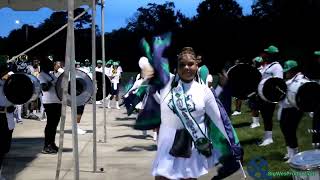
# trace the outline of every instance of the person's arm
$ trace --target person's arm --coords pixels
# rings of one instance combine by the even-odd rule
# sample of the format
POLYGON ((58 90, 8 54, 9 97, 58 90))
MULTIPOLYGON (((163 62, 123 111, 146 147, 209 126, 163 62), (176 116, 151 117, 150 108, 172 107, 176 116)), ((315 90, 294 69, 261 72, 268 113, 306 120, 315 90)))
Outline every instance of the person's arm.
POLYGON ((141 81, 143 80, 138 80, 136 81, 135 81, 133 85, 130 89, 124 96, 126 99, 128 97, 131 92, 139 88, 139 86, 143 83, 141 81))
POLYGON ((39 78, 38 78, 40 82, 40 84, 42 91, 47 92, 45 91, 49 91, 50 87, 51 89, 52 84, 46 77, 45 79, 45 75, 43 72, 39 74, 39 78))
MULTIPOLYGON (((220 111, 215 98, 212 92, 211 91, 208 87, 205 87, 204 94, 205 92, 205 100, 204 98, 205 104, 205 111, 207 115, 208 115, 211 120, 224 136, 226 137, 228 137, 223 124, 221 117, 220 111)), ((229 142, 229 139, 227 138, 228 140, 229 142)))

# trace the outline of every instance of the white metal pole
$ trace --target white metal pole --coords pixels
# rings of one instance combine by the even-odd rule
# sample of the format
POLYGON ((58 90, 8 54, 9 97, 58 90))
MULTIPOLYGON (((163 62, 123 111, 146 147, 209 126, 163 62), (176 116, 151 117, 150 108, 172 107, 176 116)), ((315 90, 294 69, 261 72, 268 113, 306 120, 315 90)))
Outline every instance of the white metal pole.
MULTIPOLYGON (((58 160, 57 164, 56 175, 55 180, 59 180, 60 172, 61 168, 62 156, 63 147, 64 135, 65 126, 66 114, 67 101, 68 85, 69 76, 70 68, 70 62, 68 59, 70 53, 69 48, 70 50, 70 41, 67 40, 66 45, 65 64, 64 72, 63 76, 62 85, 63 92, 62 101, 61 118, 60 125, 59 147, 58 156, 58 160)), ((68 33, 69 35, 69 30, 68 33)))
POLYGON ((102 35, 101 33, 102 39, 102 53, 103 71, 103 104, 103 110, 104 134, 104 141, 105 143, 107 142, 107 138, 106 121, 106 85, 105 80, 106 82, 105 73, 105 44, 104 27, 104 0, 101 0, 101 29, 102 35))
MULTIPOLYGON (((68 26, 68 23, 66 24, 48 36, 44 38, 44 39, 27 49, 17 55, 12 57, 8 62, 12 62, 13 61, 18 57, 24 54, 25 54, 33 49, 46 41, 64 29, 68 26)), ((76 17, 73 19, 76 20, 78 19, 82 16, 89 10, 89 8, 87 9, 76 17)))
MULTIPOLYGON (((65 66, 64 70, 64 74, 62 84, 63 93, 62 104, 61 116, 60 127, 59 143, 58 160, 57 164, 56 175, 55 180, 59 180, 60 173, 61 169, 62 155, 63 148, 64 134, 65 127, 66 113, 67 101, 68 85, 70 69, 70 60, 68 60, 70 56, 70 52, 71 46, 70 40, 67 40, 66 47, 65 66)), ((39 43, 43 42, 59 32, 66 27, 68 27, 68 23, 62 27, 54 33, 49 36, 39 43)), ((87 9, 75 18, 73 19, 75 20, 79 18, 83 15, 89 10, 87 9)), ((68 37, 70 32, 71 31, 68 31, 68 37)))
POLYGON ((74 0, 68 0, 68 31, 69 31, 67 39, 70 41, 70 53, 68 58, 66 59, 70 61, 70 66, 71 96, 71 102, 72 122, 72 132, 73 148, 74 168, 74 178, 75 180, 79 180, 79 163, 78 142, 77 121, 77 116, 76 95, 76 87, 75 66, 75 54, 74 33, 74 0))
POLYGON ((92 0, 92 70, 93 70, 92 74, 93 84, 93 88, 94 90, 92 99, 93 111, 93 172, 96 172, 97 170, 97 141, 96 120, 96 89, 96 70, 95 72, 96 64, 96 27, 95 29, 96 24, 95 20, 96 14, 96 0, 92 0))

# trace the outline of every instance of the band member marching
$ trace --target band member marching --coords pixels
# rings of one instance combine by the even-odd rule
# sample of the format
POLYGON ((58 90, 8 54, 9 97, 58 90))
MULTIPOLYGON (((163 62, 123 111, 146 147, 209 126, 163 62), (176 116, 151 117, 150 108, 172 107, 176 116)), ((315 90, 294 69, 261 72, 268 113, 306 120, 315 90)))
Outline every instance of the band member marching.
MULTIPOLYGON (((296 154, 298 153, 298 144, 296 131, 297 131, 298 126, 303 114, 303 112, 292 105, 288 100, 288 98, 285 98, 284 100, 280 102, 280 107, 281 105, 282 109, 280 120, 280 125, 282 133, 283 133, 287 148, 287 153, 284 158, 288 163, 292 157, 296 154)), ((299 70, 298 63, 294 60, 289 60, 284 63, 284 68, 285 78, 287 79, 286 83, 289 89, 292 84, 291 83, 296 82, 306 78, 299 70)))
POLYGON ((4 179, 4 178, 1 174, 3 162, 5 156, 9 151, 11 146, 12 136, 13 130, 15 126, 14 117, 13 113, 15 109, 14 106, 8 106, 8 104, 5 96, 3 93, 3 87, 5 82, 9 77, 10 76, 9 69, 7 64, 7 60, 4 56, 0 56, 0 180, 4 179))
MULTIPOLYGON (((262 76, 262 80, 271 77, 277 77, 283 79, 283 71, 282 67, 279 62, 276 61, 277 55, 279 51, 277 47, 271 45, 266 49, 264 50, 267 55, 264 59, 263 67, 261 70, 262 76)), ((273 115, 275 108, 276 104, 268 102, 261 100, 259 105, 261 114, 263 119, 265 133, 262 142, 258 145, 261 146, 265 146, 270 144, 273 143, 272 133, 273 121, 273 115)))
MULTIPOLYGON (((315 110, 313 114, 313 129, 314 131, 312 139, 312 143, 315 148, 320 149, 320 102, 315 109, 315 110)), ((314 54, 316 56, 315 63, 313 64, 315 71, 313 74, 313 79, 315 79, 320 85, 320 70, 319 72, 320 66, 320 51, 315 51, 314 54)))
POLYGON ((62 73, 60 63, 57 62, 53 63, 51 58, 45 57, 40 64, 42 64, 41 71, 39 75, 39 78, 41 85, 43 95, 42 98, 42 102, 44 106, 47 117, 47 123, 45 129, 45 140, 43 149, 41 153, 48 154, 55 154, 58 152, 58 148, 55 143, 55 139, 56 131, 58 125, 60 121, 61 113, 61 102, 56 93, 55 88, 55 84, 58 78, 62 73))
POLYGON ((111 74, 110 76, 112 89, 111 87, 111 96, 109 100, 108 98, 107 105, 108 103, 107 107, 110 108, 111 108, 110 103, 114 96, 115 96, 116 104, 116 108, 119 109, 120 109, 119 104, 119 83, 121 72, 118 70, 119 62, 113 62, 113 65, 111 69, 111 74))
MULTIPOLYGON (((255 128, 260 127, 259 107, 258 105, 259 103, 257 99, 257 96, 254 96, 248 100, 249 107, 251 110, 252 122, 250 126, 250 128, 255 128)), ((263 57, 259 56, 258 56, 253 59, 253 67, 257 68, 257 70, 259 70, 260 74, 263 68, 262 64, 263 62, 263 57)))

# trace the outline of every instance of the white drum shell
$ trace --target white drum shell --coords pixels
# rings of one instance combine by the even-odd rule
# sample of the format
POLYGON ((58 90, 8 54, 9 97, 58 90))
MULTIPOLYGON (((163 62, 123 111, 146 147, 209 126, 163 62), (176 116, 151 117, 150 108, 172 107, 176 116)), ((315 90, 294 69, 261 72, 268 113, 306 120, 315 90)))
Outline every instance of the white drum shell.
POLYGON ((290 166, 294 171, 294 172, 298 172, 293 177, 294 180, 319 180, 320 178, 320 150, 311 150, 307 151, 301 152, 297 154, 291 159, 290 166))
POLYGON ((265 101, 270 102, 264 95, 263 93, 263 89, 264 85, 269 78, 264 78, 266 79, 261 80, 259 84, 258 85, 258 93, 261 98, 265 101))
POLYGON ((300 79, 296 81, 294 81, 290 84, 288 85, 287 98, 290 104, 292 104, 294 107, 299 108, 297 105, 296 98, 296 96, 298 92, 300 87, 301 87, 305 84, 312 81, 309 80, 304 78, 302 79, 300 79))
MULTIPOLYGON (((286 90, 287 92, 287 87, 284 80, 280 78, 276 77, 267 77, 269 78, 262 79, 258 85, 258 94, 261 98, 263 100, 270 103, 277 103, 285 98, 286 90), (265 85, 270 82, 274 82, 281 83, 276 86, 285 86, 283 87, 278 87, 280 89, 278 90, 277 91, 283 91, 283 95, 281 95, 281 98, 276 96, 276 94, 275 97, 278 97, 273 100, 269 99, 265 96, 264 91, 265 85), (281 89, 285 87, 285 91, 284 89, 281 89)), ((272 85, 272 92, 276 92, 276 89, 277 87, 274 87, 274 89, 272 85)), ((270 90, 270 87, 269 88, 270 90)))

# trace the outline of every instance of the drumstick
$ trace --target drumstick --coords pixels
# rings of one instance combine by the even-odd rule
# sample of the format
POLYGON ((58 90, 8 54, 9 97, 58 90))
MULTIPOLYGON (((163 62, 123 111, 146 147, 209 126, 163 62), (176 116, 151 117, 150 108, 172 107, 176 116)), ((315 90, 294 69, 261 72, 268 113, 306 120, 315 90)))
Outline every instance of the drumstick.
POLYGON ((257 92, 254 92, 250 93, 247 97, 249 98, 255 95, 256 93, 257 92))
POLYGON ((286 93, 277 86, 276 85, 276 89, 280 91, 281 93, 285 95, 286 93))
POLYGON ((241 162, 239 159, 238 161, 241 168, 244 179, 246 179, 246 175, 241 162))

